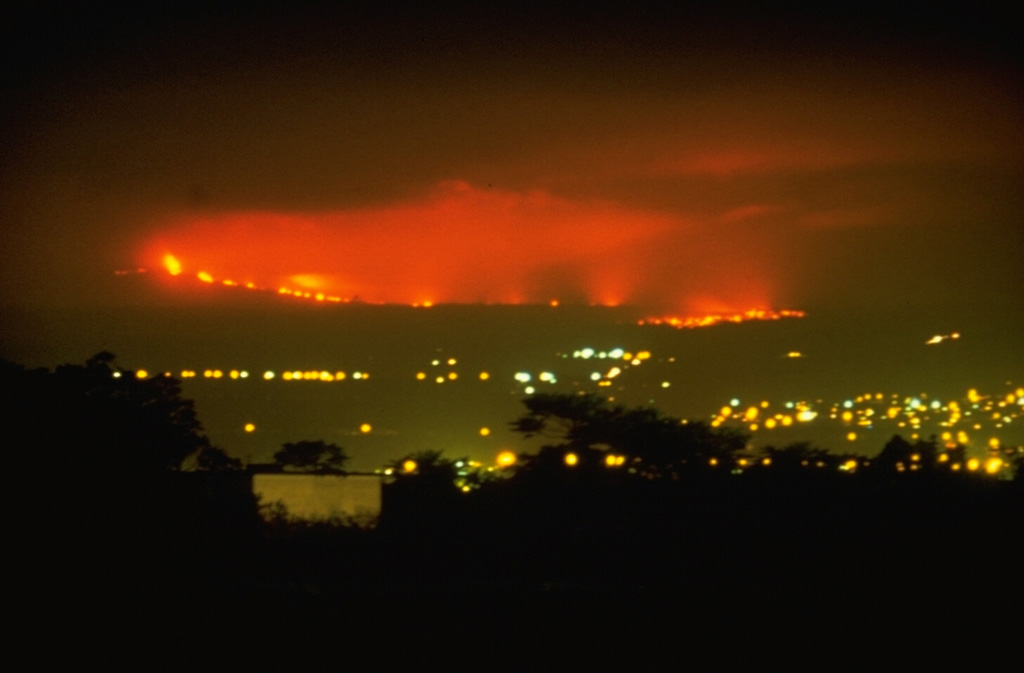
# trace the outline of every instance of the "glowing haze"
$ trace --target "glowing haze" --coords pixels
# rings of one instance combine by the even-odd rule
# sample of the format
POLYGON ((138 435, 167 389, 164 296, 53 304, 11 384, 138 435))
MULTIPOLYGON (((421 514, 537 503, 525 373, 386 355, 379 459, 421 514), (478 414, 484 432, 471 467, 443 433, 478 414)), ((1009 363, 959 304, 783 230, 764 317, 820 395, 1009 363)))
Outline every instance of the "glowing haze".
POLYGON ((165 266, 172 275, 185 272, 247 284, 320 293, 348 300, 413 304, 446 303, 547 303, 552 301, 603 305, 638 304, 655 309, 700 312, 765 308, 771 306, 773 285, 764 260, 730 251, 728 265, 707 262, 712 240, 680 215, 630 208, 603 200, 570 200, 538 190, 519 193, 448 180, 421 198, 393 205, 321 212, 242 211, 186 214, 170 218, 162 232, 145 244, 143 265, 165 266))

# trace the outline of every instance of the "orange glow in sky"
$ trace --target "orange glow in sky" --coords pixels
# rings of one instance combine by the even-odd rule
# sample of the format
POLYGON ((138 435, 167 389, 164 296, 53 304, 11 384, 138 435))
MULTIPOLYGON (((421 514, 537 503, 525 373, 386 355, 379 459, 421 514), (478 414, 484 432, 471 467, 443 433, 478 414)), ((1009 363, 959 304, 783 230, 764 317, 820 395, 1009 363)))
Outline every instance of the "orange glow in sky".
POLYGON ((679 215, 626 207, 610 201, 566 199, 542 191, 510 192, 449 180, 416 201, 341 211, 292 213, 255 211, 181 215, 169 220, 159 236, 147 243, 146 259, 161 258, 169 273, 180 273, 183 266, 203 270, 211 277, 236 279, 243 285, 275 288, 282 294, 326 300, 427 305, 434 303, 552 303, 552 298, 564 303, 610 306, 638 304, 666 311, 733 312, 772 304, 773 281, 769 278, 767 256, 720 241, 679 215))

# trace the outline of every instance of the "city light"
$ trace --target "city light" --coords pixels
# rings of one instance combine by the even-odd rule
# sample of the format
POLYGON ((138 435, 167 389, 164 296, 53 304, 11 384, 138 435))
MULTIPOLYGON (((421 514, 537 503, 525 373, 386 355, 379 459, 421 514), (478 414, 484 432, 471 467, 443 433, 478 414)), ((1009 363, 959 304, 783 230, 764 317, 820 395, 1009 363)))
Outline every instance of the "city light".
POLYGON ((499 467, 509 467, 515 464, 517 460, 517 456, 514 452, 506 450, 499 453, 496 459, 496 462, 499 467))

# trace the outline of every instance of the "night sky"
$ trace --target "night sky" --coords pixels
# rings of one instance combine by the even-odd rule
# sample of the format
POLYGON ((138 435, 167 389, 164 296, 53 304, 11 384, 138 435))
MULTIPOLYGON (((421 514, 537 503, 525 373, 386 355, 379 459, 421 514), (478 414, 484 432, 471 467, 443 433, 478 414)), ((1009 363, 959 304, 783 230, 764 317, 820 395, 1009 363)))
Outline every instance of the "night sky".
MULTIPOLYGON (((783 10, 750 3, 681 8, 669 3, 596 10, 585 3, 562 9, 523 6, 323 9, 314 4, 270 10, 184 2, 144 7, 129 3, 65 9, 58 3, 21 3, 0 18, 5 65, 0 115, 1 356, 35 366, 82 360, 105 347, 134 367, 184 367, 201 352, 137 316, 103 340, 118 311, 181 311, 206 301, 195 275, 376 303, 523 303, 636 307, 638 315, 690 315, 764 308, 805 310, 809 316, 858 316, 864 330, 894 333, 910 325, 986 336, 958 366, 957 386, 976 369, 1024 380, 1024 225, 1024 99, 1020 23, 992 3, 964 3, 944 9, 866 11, 858 5, 783 10), (166 272, 167 253, 181 262, 180 278, 166 272)), ((250 335, 249 359, 273 367, 272 349, 303 353, 309 338, 272 322, 305 319, 268 310, 261 352, 251 330, 219 309, 202 315, 207 344, 250 335)), ((858 347, 834 329, 828 343, 858 347)), ((919 345, 932 334, 915 331, 906 338, 919 345)))

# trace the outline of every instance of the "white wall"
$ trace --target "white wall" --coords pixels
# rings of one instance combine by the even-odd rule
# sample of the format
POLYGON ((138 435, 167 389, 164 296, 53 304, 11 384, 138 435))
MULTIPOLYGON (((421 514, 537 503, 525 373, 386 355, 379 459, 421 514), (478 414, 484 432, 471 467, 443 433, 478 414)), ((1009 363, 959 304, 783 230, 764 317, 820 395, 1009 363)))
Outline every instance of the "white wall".
POLYGON ((382 488, 380 477, 373 475, 319 475, 274 473, 274 474, 253 474, 253 491, 260 499, 261 504, 280 502, 286 507, 290 517, 309 520, 344 519, 361 526, 373 526, 381 512, 382 488))

